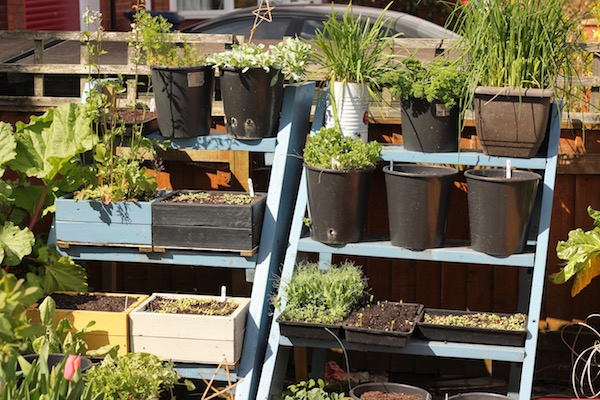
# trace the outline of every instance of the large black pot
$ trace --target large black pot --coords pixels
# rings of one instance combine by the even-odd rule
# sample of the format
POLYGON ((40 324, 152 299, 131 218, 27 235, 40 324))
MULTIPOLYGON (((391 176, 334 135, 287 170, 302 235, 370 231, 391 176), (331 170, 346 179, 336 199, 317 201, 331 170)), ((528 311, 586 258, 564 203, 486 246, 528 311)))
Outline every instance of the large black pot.
POLYGON ((220 68, 220 87, 226 121, 227 134, 238 139, 257 139, 276 136, 278 128, 283 96, 283 87, 284 77, 280 70, 272 68, 268 72, 261 68, 251 68, 244 72, 240 69, 220 68))
POLYGON ((474 108, 477 135, 485 155, 530 158, 536 155, 545 139, 554 92, 549 89, 526 89, 495 87, 479 87, 475 89, 474 108))
POLYGON ((350 390, 350 397, 355 400, 360 400, 360 398, 365 392, 378 391, 384 393, 401 393, 412 396, 415 396, 423 400, 431 400, 432 398, 431 394, 422 388, 401 384, 389 382, 373 382, 359 385, 350 390))
POLYGON ((417 250, 439 247, 443 244, 445 232, 452 185, 458 172, 455 168, 409 164, 394 164, 392 169, 389 165, 384 167, 388 205, 388 214, 390 230, 390 240, 392 245, 417 250))
POLYGON ((459 133, 459 111, 457 106, 448 108, 442 103, 435 101, 430 103, 425 99, 410 98, 402 100, 401 105, 402 131, 404 149, 412 151, 418 151, 427 153, 450 152, 456 152, 458 149, 459 133))
POLYGON ((197 66, 193 67, 153 67, 152 74, 152 81, 156 104, 160 132, 162 136, 172 138, 180 138, 202 136, 210 134, 211 121, 212 101, 214 94, 214 72, 211 66, 197 66))
POLYGON ((311 224, 310 230, 312 239, 329 244, 342 244, 362 241, 363 234, 366 218, 370 181, 373 169, 353 171, 344 171, 315 168, 305 165, 307 173, 308 195, 308 207, 311 224))
POLYGON ((469 170, 464 173, 467 180, 469 219, 471 238, 471 246, 474 250, 495 256, 505 257, 522 251, 526 242, 527 231, 539 181, 542 177, 535 172, 514 170, 510 179, 505 177, 505 170, 495 169, 482 169, 480 170, 469 170))

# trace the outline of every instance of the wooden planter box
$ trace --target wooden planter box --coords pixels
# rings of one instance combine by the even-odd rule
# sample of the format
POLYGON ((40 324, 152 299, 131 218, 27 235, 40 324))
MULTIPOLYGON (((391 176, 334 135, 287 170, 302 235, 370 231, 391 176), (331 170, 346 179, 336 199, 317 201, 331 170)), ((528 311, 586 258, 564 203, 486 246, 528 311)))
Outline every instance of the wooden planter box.
POLYGON ((228 365, 236 365, 241 355, 250 298, 227 298, 238 303, 239 307, 229 316, 213 316, 186 314, 170 314, 147 312, 149 305, 156 297, 175 298, 200 298, 219 299, 214 296, 154 293, 134 310, 129 314, 130 322, 131 345, 129 349, 133 352, 148 352, 163 358, 186 362, 195 362, 207 364, 219 364, 225 360, 228 365))
POLYGON ((56 199, 55 224, 57 244, 60 247, 67 247, 71 245, 91 245, 114 246, 152 247, 152 219, 150 202, 125 202, 111 203, 107 205, 99 201, 83 200, 76 201, 70 196, 56 199))
MULTIPOLYGON (((206 250, 218 250, 248 252, 252 253, 258 248, 266 200, 266 194, 262 193, 257 194, 257 199, 251 203, 246 205, 177 203, 168 201, 171 197, 181 193, 188 193, 193 191, 178 190, 163 198, 152 203, 152 241, 154 246, 160 248, 206 250)), ((218 193, 222 194, 227 192, 205 191, 210 194, 218 193)))
MULTIPOLYGON (((123 311, 119 312, 76 310, 61 309, 57 308, 55 312, 55 322, 57 323, 64 318, 68 319, 74 327, 73 333, 85 327, 91 321, 95 321, 95 324, 87 329, 83 337, 88 346, 88 350, 94 350, 106 345, 120 345, 119 354, 123 355, 129 352, 129 313, 147 299, 148 295, 117 293, 109 293, 91 292, 86 294, 101 296, 126 296, 138 298, 138 299, 123 311)), ((40 322, 39 308, 35 305, 27 309, 27 316, 35 322, 40 322)), ((76 296, 81 293, 67 293, 76 296)))

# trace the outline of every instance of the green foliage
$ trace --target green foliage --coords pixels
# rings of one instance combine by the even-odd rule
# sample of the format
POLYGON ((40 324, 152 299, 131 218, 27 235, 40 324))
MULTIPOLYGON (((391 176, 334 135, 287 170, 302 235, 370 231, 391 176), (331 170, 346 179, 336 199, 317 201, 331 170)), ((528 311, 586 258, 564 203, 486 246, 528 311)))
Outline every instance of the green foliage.
POLYGON ((172 35, 172 29, 173 25, 160 15, 152 17, 142 6, 134 6, 135 13, 132 28, 133 35, 136 39, 134 46, 142 50, 145 55, 147 64, 155 66, 194 66, 206 64, 206 58, 201 52, 184 41, 180 49, 176 44, 172 35))
MULTIPOLYGON (((552 88, 557 95, 564 91, 568 99, 574 85, 568 79, 564 88, 559 89, 556 80, 558 76, 578 76, 573 60, 574 55, 579 53, 575 43, 580 36, 579 22, 582 17, 572 8, 569 0, 498 0, 487 2, 485 6, 476 1, 468 1, 465 5, 458 1, 452 14, 450 23, 456 23, 457 31, 462 37, 462 43, 469 76, 471 89, 477 85, 520 88, 552 88)), ((466 104, 470 104, 470 99, 466 99, 466 104)))
POLYGON ((345 170, 361 170, 374 168, 381 154, 382 146, 378 143, 373 141, 366 145, 362 140, 355 141, 352 137, 344 137, 338 127, 327 128, 323 127, 314 135, 309 137, 304 150, 304 161, 308 166, 326 169, 345 170))
POLYGON ((25 287, 23 279, 18 279, 12 274, 6 272, 0 268, 0 363, 4 363, 11 354, 27 351, 29 341, 35 337, 43 333, 43 328, 41 325, 29 322, 26 313, 26 308, 34 303, 41 291, 38 287, 25 287))
MULTIPOLYGON (((87 373, 87 378, 94 394, 103 394, 106 399, 132 400, 147 399, 153 396, 159 397, 160 393, 166 390, 171 390, 180 378, 174 369, 172 361, 164 364, 159 357, 146 353, 130 353, 123 356, 115 358, 109 355, 98 365, 94 365, 87 373)), ((186 381, 187 388, 193 389, 191 382, 186 381)))
POLYGON ((526 331, 526 315, 519 313, 507 316, 502 316, 492 313, 455 314, 439 315, 425 313, 423 322, 429 324, 451 326, 468 327, 503 330, 516 331, 526 331))
POLYGON ((291 385, 287 388, 289 393, 285 396, 284 400, 344 400, 344 393, 327 393, 324 389, 325 385, 323 380, 319 378, 316 382, 313 378, 307 381, 302 381, 296 384, 291 385))
POLYGON ((94 140, 90 126, 90 119, 85 106, 76 104, 63 104, 54 109, 50 109, 41 116, 32 116, 29 123, 17 122, 15 132, 9 124, 0 122, 0 177, 8 166, 16 173, 16 179, 0 181, 0 205, 4 211, 0 216, 0 263, 4 269, 20 266, 19 271, 24 271, 26 278, 25 286, 39 285, 42 289, 39 296, 59 288, 66 290, 87 290, 85 270, 67 257, 61 257, 53 245, 47 247, 45 238, 36 238, 32 231, 40 218, 53 211, 55 198, 76 188, 79 168, 78 161, 80 156, 94 146, 94 140), (37 178, 39 183, 34 185, 30 182, 32 178, 37 178))
POLYGON ((365 83, 372 87, 379 87, 379 78, 386 72, 392 69, 393 53, 393 37, 389 37, 389 31, 388 20, 383 16, 392 3, 385 8, 381 14, 372 24, 369 17, 355 19, 351 1, 344 14, 341 23, 337 18, 337 13, 332 10, 322 30, 317 29, 313 45, 320 50, 315 52, 314 60, 321 68, 329 80, 349 82, 365 83))
POLYGON ((48 347, 50 353, 77 354, 81 354, 87 349, 87 345, 83 339, 86 329, 95 324, 95 321, 90 321, 87 326, 73 334, 73 327, 71 323, 68 319, 64 318, 57 324, 55 322, 55 315, 56 305, 52 297, 47 296, 39 306, 39 309, 41 322, 45 329, 44 335, 37 337, 32 344, 33 350, 38 353, 41 352, 43 348, 48 347))
POLYGON ((64 375, 66 357, 55 367, 50 370, 48 366, 48 357, 49 351, 48 346, 44 346, 41 350, 38 360, 30 364, 22 356, 14 356, 6 360, 2 365, 0 379, 4 383, 0 395, 0 400, 20 400, 24 399, 35 400, 99 400, 103 398, 103 394, 93 394, 90 387, 85 384, 79 368, 75 373, 71 381, 64 375), (17 372, 17 360, 21 370, 17 372))
POLYGON ((264 44, 258 44, 246 43, 239 45, 233 45, 231 50, 224 52, 215 54, 211 57, 207 61, 217 67, 241 69, 243 73, 252 68, 262 68, 268 71, 272 68, 279 70, 292 81, 297 81, 301 80, 305 72, 312 53, 311 46, 297 39, 289 39, 284 42, 280 42, 275 46, 269 46, 269 50, 265 52, 265 48, 264 44))
POLYGON ((255 198, 245 193, 210 193, 202 191, 200 192, 182 192, 168 199, 169 202, 188 203, 209 204, 213 203, 216 204, 239 205, 244 205, 251 204, 255 198))
POLYGON ((460 100, 465 94, 468 76, 456 63, 442 58, 438 58, 427 64, 423 65, 419 60, 413 58, 409 58, 402 61, 394 70, 387 73, 382 79, 384 84, 390 85, 390 91, 393 95, 407 100, 411 98, 421 99, 425 99, 429 102, 438 101, 442 103, 449 108, 458 104, 460 100))
POLYGON ((177 298, 175 299, 158 297, 157 306, 149 311, 159 313, 166 313, 173 314, 180 313, 206 315, 223 316, 227 316, 232 314, 237 309, 239 305, 235 302, 231 300, 226 300, 225 302, 221 302, 215 299, 203 298, 177 298))
POLYGON ((332 265, 328 270, 320 270, 317 263, 298 264, 290 281, 285 287, 282 295, 276 297, 273 301, 276 309, 282 311, 280 317, 287 321, 297 321, 330 324, 339 323, 358 303, 363 298, 367 286, 367 282, 360 267, 350 262, 344 262, 338 266, 332 265))
POLYGON ((574 278, 571 295, 573 297, 586 287, 596 276, 600 275, 600 240, 600 212, 588 207, 587 211, 590 217, 594 219, 594 229, 587 231, 583 231, 580 227, 569 232, 567 241, 558 241, 556 249, 558 258, 566 262, 559 272, 554 273, 549 276, 550 281, 556 284, 566 283, 569 279, 574 278))

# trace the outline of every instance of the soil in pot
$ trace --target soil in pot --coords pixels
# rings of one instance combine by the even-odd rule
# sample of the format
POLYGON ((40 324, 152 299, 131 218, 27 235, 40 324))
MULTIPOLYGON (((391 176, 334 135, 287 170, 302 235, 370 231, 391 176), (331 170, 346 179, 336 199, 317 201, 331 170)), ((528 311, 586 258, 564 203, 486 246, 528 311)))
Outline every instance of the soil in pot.
POLYGON ((164 202, 194 204, 217 204, 240 205, 251 204, 258 196, 253 197, 244 193, 237 194, 231 193, 187 192, 181 192, 176 195, 168 198, 164 200, 164 202))
POLYGON ((363 393, 360 397, 360 400, 421 400, 421 397, 414 395, 407 394, 401 393, 386 393, 379 391, 371 391, 363 393))
POLYGON ((415 318, 423 307, 418 304, 400 303, 394 302, 384 301, 368 305, 352 313, 349 318, 345 321, 345 325, 355 327, 391 332, 408 332, 413 330, 415 325, 415 318))
POLYGON ((390 382, 372 382, 370 383, 361 384, 353 388, 350 392, 350 397, 354 400, 431 400, 432 398, 430 393, 423 389, 418 387, 402 384, 390 382))
POLYGON ((74 295, 61 293, 53 293, 50 295, 56 304, 56 309, 73 310, 101 311, 116 312, 122 312, 138 300, 138 297, 130 296, 106 296, 84 293, 74 295))
POLYGON ((214 299, 180 298, 172 298, 156 297, 149 305, 147 311, 159 313, 180 314, 206 315, 219 316, 229 316, 240 306, 235 302, 231 300, 227 300, 222 302, 214 299))

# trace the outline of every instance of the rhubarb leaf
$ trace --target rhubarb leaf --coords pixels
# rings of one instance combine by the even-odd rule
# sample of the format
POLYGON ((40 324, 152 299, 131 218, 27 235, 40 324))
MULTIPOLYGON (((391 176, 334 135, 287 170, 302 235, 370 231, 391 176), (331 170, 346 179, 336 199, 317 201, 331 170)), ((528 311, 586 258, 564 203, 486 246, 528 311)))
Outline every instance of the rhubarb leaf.
POLYGON ((5 250, 0 252, 0 262, 7 265, 18 265, 24 256, 31 254, 35 240, 33 233, 27 228, 22 229, 9 220, 0 228, 0 249, 5 250))
POLYGON ((4 122, 0 122, 0 177, 2 177, 4 173, 4 169, 3 165, 12 160, 16 157, 16 144, 12 127, 10 124, 4 122))

